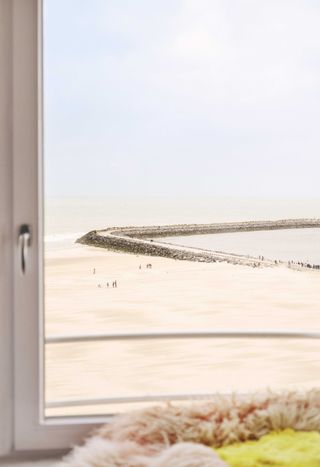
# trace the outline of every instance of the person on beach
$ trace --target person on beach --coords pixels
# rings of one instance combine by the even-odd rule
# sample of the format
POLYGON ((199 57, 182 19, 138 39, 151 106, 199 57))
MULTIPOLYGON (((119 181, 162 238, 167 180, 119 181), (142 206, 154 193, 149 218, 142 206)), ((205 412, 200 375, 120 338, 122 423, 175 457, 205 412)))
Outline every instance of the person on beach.
POLYGON ((117 281, 115 281, 114 284, 115 284, 115 288, 117 288, 117 281))
POLYGON ((97 269, 93 268, 93 272, 94 276, 96 274, 96 270, 97 269))
POLYGON ((107 282, 107 288, 109 288, 109 282, 107 282))

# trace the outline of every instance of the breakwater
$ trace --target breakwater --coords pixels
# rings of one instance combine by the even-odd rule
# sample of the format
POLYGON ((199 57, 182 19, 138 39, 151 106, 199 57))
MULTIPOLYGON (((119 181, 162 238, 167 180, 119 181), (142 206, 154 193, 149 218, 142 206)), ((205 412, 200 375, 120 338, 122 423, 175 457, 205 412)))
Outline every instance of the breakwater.
POLYGON ((101 230, 94 230, 89 232, 77 240, 77 243, 103 248, 118 252, 124 252, 139 255, 157 256, 181 260, 208 262, 224 261, 234 264, 240 264, 254 266, 272 266, 282 263, 266 259, 262 257, 258 258, 239 255, 229 253, 212 251, 167 244, 158 241, 154 241, 155 238, 164 238, 170 236, 179 236, 226 233, 271 230, 306 228, 320 228, 320 219, 281 219, 283 220, 265 221, 231 222, 225 223, 199 224, 185 224, 154 226, 143 226, 113 227, 101 230))

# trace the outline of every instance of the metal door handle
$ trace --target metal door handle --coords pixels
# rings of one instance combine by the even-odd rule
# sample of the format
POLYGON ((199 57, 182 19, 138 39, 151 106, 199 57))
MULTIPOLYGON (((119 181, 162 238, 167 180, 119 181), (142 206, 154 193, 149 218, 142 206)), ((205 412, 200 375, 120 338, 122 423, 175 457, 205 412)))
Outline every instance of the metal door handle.
POLYGON ((19 235, 18 239, 20 255, 21 267, 21 271, 23 275, 26 273, 27 259, 28 255, 28 251, 31 244, 31 235, 30 226, 26 224, 22 224, 20 227, 19 231, 19 235))

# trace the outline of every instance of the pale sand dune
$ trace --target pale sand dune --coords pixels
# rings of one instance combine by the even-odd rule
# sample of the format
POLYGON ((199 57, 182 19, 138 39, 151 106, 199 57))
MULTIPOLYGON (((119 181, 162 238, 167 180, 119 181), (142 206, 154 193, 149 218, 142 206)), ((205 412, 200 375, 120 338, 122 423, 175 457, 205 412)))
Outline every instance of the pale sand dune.
MULTIPOLYGON (((225 329, 285 330, 310 331, 320 330, 320 273, 312 271, 297 272, 284 267, 254 269, 250 267, 216 263, 209 264, 113 253, 97 248, 75 245, 67 251, 48 251, 46 262, 46 330, 47 336, 84 333, 225 329), (118 280, 118 289, 111 288, 112 280, 118 280), (146 263, 152 263, 152 269, 146 269, 146 263)), ((203 393, 232 390, 249 390, 268 387, 277 388, 311 387, 320 383, 319 341, 267 340, 207 340, 112 342, 108 343, 56 344, 47 346, 47 400, 57 400, 75 398, 138 396, 155 393, 159 394, 195 392, 203 393)), ((76 413, 99 412, 102 407, 55 410, 49 413, 76 413)))

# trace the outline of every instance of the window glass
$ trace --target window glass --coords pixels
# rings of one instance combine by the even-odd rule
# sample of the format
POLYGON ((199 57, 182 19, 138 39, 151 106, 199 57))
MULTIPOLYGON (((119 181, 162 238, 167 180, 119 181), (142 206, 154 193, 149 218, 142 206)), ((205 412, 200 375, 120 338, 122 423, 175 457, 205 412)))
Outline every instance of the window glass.
POLYGON ((154 399, 204 395, 215 391, 246 390, 269 387, 286 388, 317 385, 318 363, 316 342, 303 339, 200 338, 201 331, 310 332, 319 326, 320 229, 319 156, 320 143, 318 127, 320 108, 319 82, 320 6, 311 0, 302 2, 274 1, 165 0, 161 1, 91 0, 44 0, 44 154, 45 256, 44 279, 46 353, 45 366, 47 416, 110 413, 154 399), (197 338, 129 339, 123 334, 197 332, 197 338))

